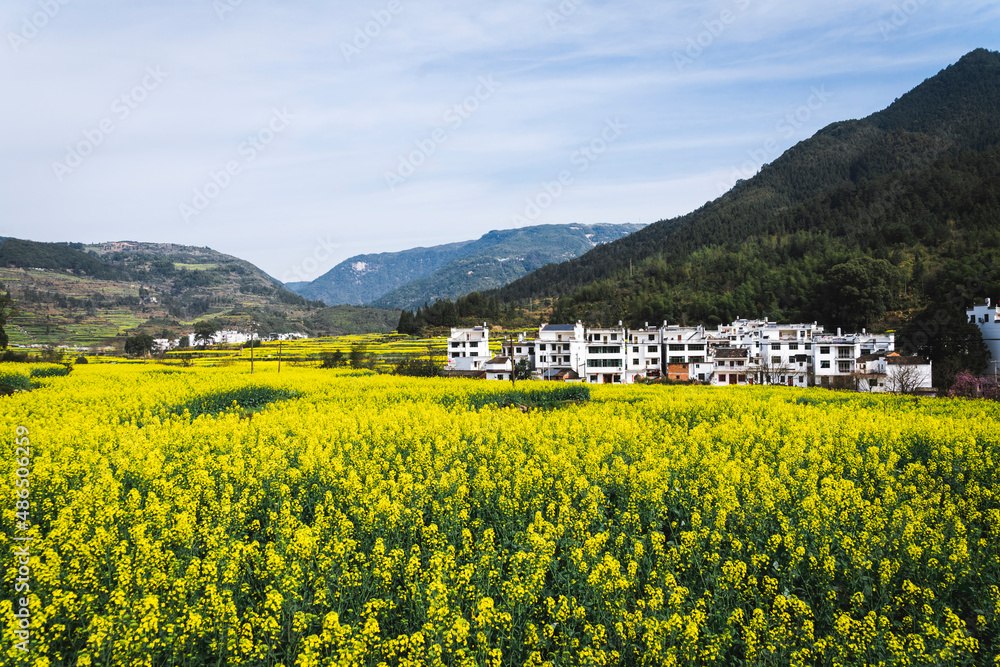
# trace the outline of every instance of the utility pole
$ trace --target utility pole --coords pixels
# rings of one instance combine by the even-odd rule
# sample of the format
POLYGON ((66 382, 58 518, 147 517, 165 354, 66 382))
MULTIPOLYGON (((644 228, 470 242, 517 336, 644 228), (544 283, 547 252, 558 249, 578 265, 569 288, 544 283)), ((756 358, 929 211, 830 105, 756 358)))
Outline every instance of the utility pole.
POLYGON ((251 352, 250 356, 251 366, 251 376, 254 372, 254 323, 252 314, 252 310, 250 313, 250 321, 249 325, 250 329, 250 344, 251 352))

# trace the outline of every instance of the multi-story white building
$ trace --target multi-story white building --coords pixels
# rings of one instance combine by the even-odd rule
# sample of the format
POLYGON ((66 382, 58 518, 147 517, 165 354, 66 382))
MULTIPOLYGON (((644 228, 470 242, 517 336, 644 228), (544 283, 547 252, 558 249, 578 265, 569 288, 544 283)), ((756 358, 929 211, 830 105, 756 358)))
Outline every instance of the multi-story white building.
POLYGON ((818 336, 813 339, 813 386, 834 387, 842 387, 851 385, 851 378, 859 373, 858 359, 865 356, 882 353, 887 354, 895 350, 895 334, 876 335, 867 333, 843 335, 838 328, 837 336, 818 336))
POLYGON ((577 379, 585 376, 586 360, 585 355, 586 351, 585 328, 581 321, 574 324, 541 324, 535 348, 536 360, 536 367, 541 373, 543 379, 577 379))
POLYGON ((481 371, 484 365, 492 356, 489 347, 489 329, 484 322, 484 326, 467 329, 457 328, 451 328, 451 335, 448 340, 448 362, 447 369, 457 371, 481 371))
POLYGON ((713 385, 738 385, 748 384, 749 373, 748 352, 747 348, 730 347, 715 349, 713 375, 711 381, 713 385))
POLYGON ((649 326, 647 322, 645 328, 627 331, 626 359, 627 363, 625 378, 625 383, 632 383, 645 378, 659 378, 663 376, 663 372, 661 344, 661 332, 659 328, 649 326))
POLYGON ((586 330, 586 380, 591 383, 604 384, 621 384, 626 382, 626 371, 628 367, 628 351, 626 330, 620 326, 616 328, 592 328, 586 330))

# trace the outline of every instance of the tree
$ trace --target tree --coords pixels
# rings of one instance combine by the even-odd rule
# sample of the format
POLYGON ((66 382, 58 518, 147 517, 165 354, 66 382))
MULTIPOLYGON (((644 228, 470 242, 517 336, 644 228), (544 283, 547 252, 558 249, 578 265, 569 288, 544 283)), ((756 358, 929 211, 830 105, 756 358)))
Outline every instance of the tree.
POLYGON ((8 291, 4 296, 0 296, 0 349, 4 349, 8 348, 9 338, 5 330, 6 325, 9 319, 17 315, 12 297, 8 291))
POLYGON ((213 336, 218 330, 218 323, 213 320, 207 320, 196 323, 195 327, 195 342, 202 341, 204 345, 208 345, 213 336))
POLYGON ((342 366, 344 363, 345 356, 342 350, 337 350, 332 353, 323 353, 321 356, 322 361, 321 368, 336 368, 342 366))
POLYGON ((910 394, 915 393, 922 383, 923 376, 918 366, 911 364, 900 364, 896 365, 890 365, 887 382, 888 391, 899 394, 910 394))
POLYGON ((522 359, 517 361, 513 368, 513 376, 515 380, 527 380, 532 378, 532 369, 530 361, 527 359, 522 359))
POLYGON ((351 368, 358 369, 364 367, 369 367, 373 366, 373 362, 370 358, 367 348, 363 343, 357 343, 352 346, 349 358, 351 368))
POLYGON ((125 353, 131 356, 145 356, 149 354, 153 348, 154 340, 149 334, 141 333, 127 338, 125 344, 125 353))
POLYGON ((856 330, 870 326, 882 318, 893 302, 892 286, 897 279, 898 270, 886 260, 864 256, 834 266, 825 274, 823 295, 825 309, 831 322, 851 330, 856 330))

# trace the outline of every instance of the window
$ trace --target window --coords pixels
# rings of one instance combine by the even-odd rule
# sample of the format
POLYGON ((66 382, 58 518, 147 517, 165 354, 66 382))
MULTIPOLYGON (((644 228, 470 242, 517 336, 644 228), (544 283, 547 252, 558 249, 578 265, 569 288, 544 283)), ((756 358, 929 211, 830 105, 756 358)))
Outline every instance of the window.
POLYGON ((617 334, 613 333, 612 335, 611 333, 610 340, 613 341, 617 341, 617 334))
POLYGON ((479 343, 477 342, 471 342, 470 341, 469 346, 474 348, 478 347, 479 343))
POLYGON ((780 342, 779 343, 775 343, 772 345, 772 349, 779 351, 782 349, 782 346, 780 342))
POLYGON ((621 354, 621 346, 592 346, 588 348, 588 354, 621 354))
POLYGON ((451 356, 453 357, 451 358, 458 358, 460 357, 460 353, 456 352, 453 352, 451 356))
POLYGON ((823 355, 830 354, 830 350, 829 346, 821 346, 819 350, 819 353, 823 355))
POLYGON ((593 368, 621 367, 621 359, 587 359, 587 366, 593 368))
POLYGON ((655 335, 653 334, 649 334, 648 336, 648 340, 651 341, 655 341, 655 335))
POLYGON ((597 381, 597 376, 595 375, 590 375, 589 377, 589 381, 592 383, 596 383, 597 381))
POLYGON ((632 353, 639 353, 639 348, 640 347, 634 346, 632 351, 634 352, 632 353))
POLYGON ((686 347, 690 351, 704 351, 705 347, 703 344, 690 344, 686 347))
POLYGON ((539 346, 539 350, 541 351, 545 351, 546 349, 546 344, 540 344, 539 346))
POLYGON ((668 363, 673 364, 677 364, 684 363, 684 357, 678 356, 673 356, 668 358, 668 363))
POLYGON ((838 361, 838 371, 842 373, 848 373, 852 370, 850 361, 838 361))
POLYGON ((705 381, 705 374, 703 373, 699 373, 698 376, 699 381, 705 381))
POLYGON ((829 369, 830 367, 830 363, 832 363, 828 360, 824 360, 820 362, 820 365, 821 369, 829 369))
POLYGON ((812 348, 812 344, 810 343, 806 343, 805 346, 805 350, 810 351, 812 348))
POLYGON ((797 351, 799 348, 798 343, 790 343, 789 346, 789 350, 792 351, 797 351))
POLYGON ((450 344, 452 348, 458 348, 460 347, 460 343, 454 342, 450 344))
POLYGON ((539 362, 544 363, 546 362, 546 356, 542 356, 539 358, 539 362))
POLYGON ((639 359, 634 359, 633 358, 632 363, 634 366, 638 366, 639 364, 639 359))
POLYGON ((694 357, 690 357, 689 360, 690 363, 704 363, 705 360, 704 357, 698 356, 694 357))
POLYGON ((522 348, 519 347, 515 349, 517 354, 521 354, 522 352, 522 348))
POLYGON ((685 345, 681 344, 670 344, 668 349, 671 351, 685 351, 685 345))
POLYGON ((772 365, 780 365, 781 363, 781 357, 779 356, 772 356, 771 361, 772 365))
POLYGON ((838 347, 838 359, 848 359, 853 358, 853 354, 854 350, 853 347, 838 347))
POLYGON ((658 352, 657 347, 653 345, 649 345, 651 346, 648 346, 647 352, 651 354, 654 354, 658 352))

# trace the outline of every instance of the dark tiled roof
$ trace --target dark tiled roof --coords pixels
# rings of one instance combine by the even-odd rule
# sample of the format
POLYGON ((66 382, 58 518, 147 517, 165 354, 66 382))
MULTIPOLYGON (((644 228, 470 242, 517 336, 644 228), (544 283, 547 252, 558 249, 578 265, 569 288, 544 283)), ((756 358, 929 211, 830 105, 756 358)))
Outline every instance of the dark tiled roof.
POLYGON ((889 365, 925 365, 929 363, 928 360, 922 357, 914 356, 890 356, 886 358, 889 365))
POLYGON ((727 348, 718 348, 715 352, 715 357, 726 359, 747 358, 749 352, 745 349, 727 348))

